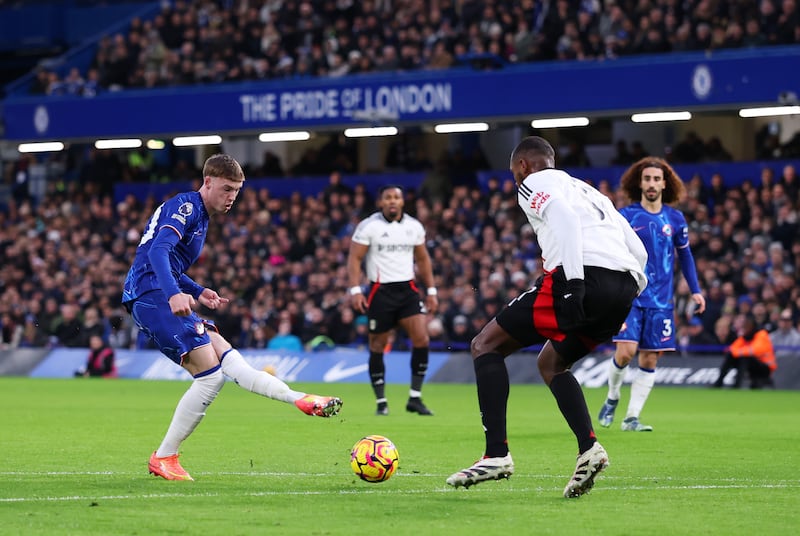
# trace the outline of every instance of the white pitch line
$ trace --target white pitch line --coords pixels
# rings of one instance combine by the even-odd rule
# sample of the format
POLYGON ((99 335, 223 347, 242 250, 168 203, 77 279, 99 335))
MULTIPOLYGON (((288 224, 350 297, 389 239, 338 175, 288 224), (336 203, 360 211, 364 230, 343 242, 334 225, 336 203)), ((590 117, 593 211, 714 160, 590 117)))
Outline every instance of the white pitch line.
MULTIPOLYGON (((773 482, 767 482, 745 478, 727 477, 712 478, 699 476, 695 477, 672 477, 640 475, 634 476, 625 476, 603 473, 601 477, 603 481, 616 480, 634 480, 648 482, 693 481, 707 481, 752 484, 795 484, 795 480, 781 480, 773 482)), ((314 473, 303 472, 269 471, 260 472, 252 471, 192 471, 193 475, 206 477, 221 476, 254 477, 304 477, 319 478, 348 477, 352 476, 349 471, 332 473, 328 472, 314 473)), ((146 476, 147 472, 139 471, 0 471, 0 476, 104 476, 146 476)), ((513 477, 514 482, 523 479, 556 479, 569 478, 569 474, 545 474, 515 473, 513 477)), ((392 478, 446 478, 450 473, 397 472, 392 478)))
MULTIPOLYGON (((269 491, 244 493, 240 495, 254 497, 281 496, 368 495, 406 495, 436 493, 467 493, 486 492, 490 493, 559 492, 561 488, 539 488, 493 487, 484 485, 480 487, 467 490, 456 490, 445 487, 429 489, 398 490, 390 489, 337 490, 325 491, 269 491)), ((0 498, 0 503, 49 502, 114 500, 135 500, 148 499, 208 497, 221 497, 221 493, 176 493, 129 495, 83 496, 37 497, 16 497, 0 498)), ((759 484, 697 485, 673 486, 656 486, 652 487, 639 485, 627 486, 605 486, 595 489, 593 493, 608 491, 633 491, 641 490, 652 491, 675 490, 687 490, 754 489, 779 489, 800 488, 800 483, 782 483, 770 484, 759 484)))

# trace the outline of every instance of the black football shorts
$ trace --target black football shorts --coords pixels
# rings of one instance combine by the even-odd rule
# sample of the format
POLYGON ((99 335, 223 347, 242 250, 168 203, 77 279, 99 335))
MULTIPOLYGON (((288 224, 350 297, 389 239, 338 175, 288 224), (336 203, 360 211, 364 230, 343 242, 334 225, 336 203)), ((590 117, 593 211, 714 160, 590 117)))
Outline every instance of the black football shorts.
POLYGON ((557 352, 569 363, 573 363, 588 353, 598 345, 608 340, 618 332, 627 315, 638 292, 637 284, 632 274, 596 267, 585 267, 584 272, 586 292, 584 302, 586 321, 582 327, 566 333, 559 327, 563 297, 566 292, 566 280, 561 265, 555 271, 546 273, 537 280, 534 286, 510 302, 496 317, 497 323, 524 347, 540 344, 550 340, 557 352))
POLYGON ((420 314, 426 314, 427 310, 424 303, 420 298, 420 291, 412 280, 407 282, 379 283, 372 283, 368 296, 368 327, 370 333, 383 333, 395 327, 400 319, 420 314))

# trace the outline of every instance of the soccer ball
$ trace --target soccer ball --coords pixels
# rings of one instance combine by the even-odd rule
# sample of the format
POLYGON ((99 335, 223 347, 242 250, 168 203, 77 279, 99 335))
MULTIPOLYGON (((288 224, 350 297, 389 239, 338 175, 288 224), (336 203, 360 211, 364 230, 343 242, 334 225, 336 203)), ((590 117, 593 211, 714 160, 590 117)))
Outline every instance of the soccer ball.
POLYGON ((395 472, 399 463, 399 456, 397 448, 388 438, 378 435, 370 435, 359 440, 353 447, 351 451, 351 467, 355 474, 367 482, 376 483, 388 480, 395 472))

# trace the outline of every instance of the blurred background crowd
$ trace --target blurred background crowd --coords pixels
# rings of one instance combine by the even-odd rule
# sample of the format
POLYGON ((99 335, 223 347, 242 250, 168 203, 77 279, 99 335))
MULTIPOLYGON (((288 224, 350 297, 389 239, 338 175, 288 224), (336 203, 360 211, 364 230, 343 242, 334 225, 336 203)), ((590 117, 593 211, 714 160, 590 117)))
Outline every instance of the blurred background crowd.
MULTIPOLYGON (((338 172, 332 172, 327 187, 312 196, 296 193, 284 198, 273 197, 267 188, 245 188, 231 213, 211 226, 205 252, 189 275, 233 300, 223 311, 203 311, 240 347, 264 348, 278 332, 281 324, 306 347, 366 344, 366 318, 355 316, 348 304, 345 265, 351 235, 358 221, 377 209, 366 185, 347 186, 338 172)), ((161 199, 138 200, 133 194, 118 202, 79 179, 52 186, 43 198, 11 200, 0 216, 0 322, 4 347, 86 346, 89 335, 100 332, 115 348, 134 348, 141 343, 120 302, 121 286, 146 221, 161 199)), ((690 225, 690 238, 708 307, 704 314, 694 317, 688 288, 681 278, 677 283, 676 309, 678 341, 682 348, 717 351, 735 337, 736 316, 749 313, 767 330, 796 328, 800 309, 800 238, 797 215, 800 187, 793 165, 776 169, 764 167, 760 177, 731 188, 718 173, 705 182, 701 176, 685 177, 689 193, 680 205, 690 225)), ((441 309, 428 323, 434 350, 465 350, 476 331, 508 301, 531 286, 542 270, 536 237, 518 207, 513 179, 491 178, 485 186, 449 183, 445 174, 447 196, 426 193, 425 184, 406 191, 406 211, 421 220, 425 227, 440 297, 441 309)), ((620 207, 626 202, 605 183, 596 185, 620 207)), ((398 333, 394 345, 405 347, 405 334, 398 333)), ((198 183, 201 171, 192 170, 198 183)))
MULTIPOLYGON (((42 66, 30 89, 36 94, 93 96, 102 91, 297 77, 329 77, 426 69, 502 69, 505 64, 554 60, 607 61, 624 55, 800 44, 800 21, 795 0, 537 0, 508 1, 440 0, 337 0, 185 1, 167 2, 154 21, 135 20, 125 31, 102 38, 89 70, 75 69, 63 76, 42 66)), ((136 348, 144 345, 120 304, 121 286, 146 220, 162 199, 113 196, 115 185, 131 182, 199 181, 201 174, 193 158, 160 159, 148 150, 106 151, 77 145, 49 157, 23 155, 5 165, 2 179, 12 195, 0 209, 0 322, 2 347, 87 346, 90 335, 99 334, 114 348, 136 348), (35 188, 28 171, 42 157, 49 174, 45 185, 35 188)), ((324 146, 312 148, 291 166, 267 151, 261 164, 246 166, 247 177, 327 176, 329 185, 320 192, 275 196, 266 188, 245 187, 231 214, 211 226, 206 250, 189 275, 232 300, 224 311, 201 311, 215 320, 227 338, 243 349, 288 344, 309 348, 366 345, 366 320, 348 307, 345 261, 355 223, 376 209, 366 184, 345 185, 341 175, 356 172, 357 145, 341 136, 332 136, 324 146)), ((799 345, 800 280, 800 188, 794 165, 769 165, 768 160, 800 156, 800 133, 783 145, 766 130, 755 141, 757 159, 766 161, 760 174, 732 187, 722 174, 684 176, 689 193, 679 206, 690 224, 690 237, 708 310, 694 317, 686 283, 677 280, 677 331, 680 348, 718 352, 733 340, 741 315, 750 314, 783 345, 799 345)), ((440 155, 428 154, 419 138, 401 136, 388 152, 384 171, 425 171, 421 187, 407 189, 405 209, 424 223, 439 289, 440 311, 428 321, 433 350, 466 350, 473 335, 512 298, 529 287, 542 271, 536 239, 517 206, 515 184, 500 175, 479 186, 474 172, 490 169, 486 156, 452 149, 440 155)), ((714 138, 704 140, 691 133, 663 153, 671 162, 697 163, 738 160, 714 138)), ((637 140, 619 140, 612 164, 627 165, 648 153, 637 140)), ((558 165, 581 168, 593 165, 578 142, 559 155, 558 165)), ((626 202, 604 181, 596 185, 620 207, 626 202)), ((393 344, 404 348, 406 334, 398 333, 393 344)))
POLYGON ((326 0, 196 1, 179 0, 167 4, 153 21, 136 19, 126 31, 103 37, 90 67, 83 72, 76 67, 62 77, 54 70, 40 69, 30 92, 41 94, 78 94, 90 97, 101 91, 299 77, 335 77, 360 73, 461 68, 500 69, 507 64, 556 60, 601 61, 629 55, 800 44, 800 18, 795 0, 496 0, 492 1, 466 0, 326 0))

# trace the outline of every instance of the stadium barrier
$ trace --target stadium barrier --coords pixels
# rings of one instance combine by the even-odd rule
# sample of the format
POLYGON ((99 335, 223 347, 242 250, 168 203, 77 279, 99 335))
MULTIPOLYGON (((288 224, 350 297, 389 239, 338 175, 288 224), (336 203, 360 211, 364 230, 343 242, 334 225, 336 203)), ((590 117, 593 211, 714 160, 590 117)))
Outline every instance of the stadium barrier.
MULTIPOLYGON (((310 352, 292 352, 261 350, 242 350, 243 357, 256 368, 274 367, 276 375, 289 382, 327 382, 369 383, 366 351, 350 349, 338 349, 330 351, 310 352)), ((71 378, 75 371, 85 364, 89 349, 68 349, 42 350, 20 349, 0 353, 0 375, 30 376, 36 378, 71 378)), ((687 387, 708 387, 716 380, 723 355, 690 355, 668 354, 661 358, 656 373, 656 384, 687 387)), ((153 380, 190 380, 189 374, 154 350, 118 350, 116 359, 120 377, 153 380)), ((433 383, 474 383, 474 372, 471 356, 467 353, 431 352, 428 372, 429 381, 433 383)), ((596 353, 588 356, 577 363, 572 370, 580 383, 587 388, 604 388, 606 384, 609 353, 596 353)), ((519 353, 506 358, 511 384, 543 383, 536 366, 536 353, 519 353)), ((778 367, 774 378, 777 389, 800 390, 800 357, 778 357, 778 367)), ((385 355, 387 383, 408 383, 410 379, 409 356, 407 352, 390 352, 385 355)), ((624 382, 630 384, 634 372, 630 368, 624 382)), ((732 378, 728 377, 725 383, 730 385, 732 378)))

